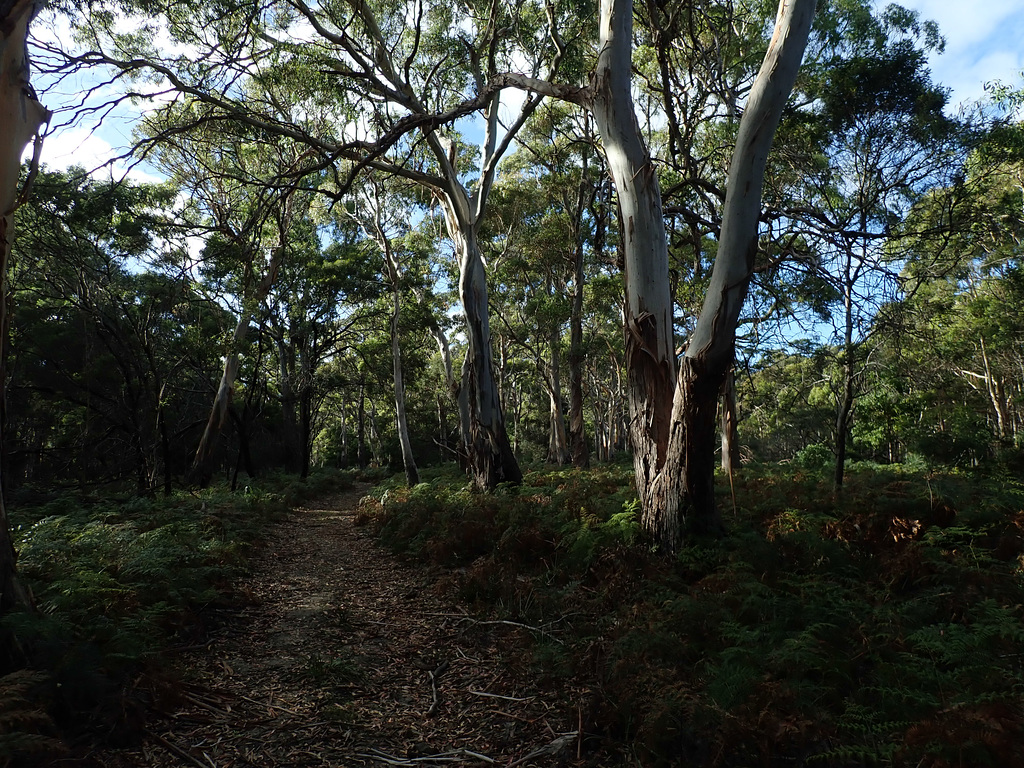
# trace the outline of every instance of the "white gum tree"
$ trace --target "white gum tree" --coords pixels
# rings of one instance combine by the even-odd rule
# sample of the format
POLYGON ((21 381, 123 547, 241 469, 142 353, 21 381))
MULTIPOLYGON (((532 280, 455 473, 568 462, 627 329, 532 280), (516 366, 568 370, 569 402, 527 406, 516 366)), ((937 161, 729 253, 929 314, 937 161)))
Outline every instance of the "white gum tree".
POLYGON ((811 29, 816 0, 781 0, 767 53, 744 106, 730 166, 717 253, 708 290, 695 330, 678 365, 675 350, 667 239, 658 177, 634 108, 632 66, 633 36, 633 0, 600 0, 599 51, 596 67, 587 87, 562 86, 512 73, 502 75, 500 82, 581 104, 593 113, 618 199, 624 268, 626 363, 631 439, 643 527, 658 545, 673 552, 683 540, 684 525, 695 531, 716 531, 721 525, 714 498, 714 458, 718 393, 733 362, 736 328, 754 268, 766 160, 784 106, 792 90, 811 29))

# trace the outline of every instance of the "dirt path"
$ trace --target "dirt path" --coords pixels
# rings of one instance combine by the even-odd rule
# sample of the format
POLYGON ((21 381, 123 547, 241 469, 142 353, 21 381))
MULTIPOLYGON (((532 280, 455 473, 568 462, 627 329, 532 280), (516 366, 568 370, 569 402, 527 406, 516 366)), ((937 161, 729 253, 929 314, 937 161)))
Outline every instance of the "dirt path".
POLYGON ((99 764, 110 766, 202 766, 206 768, 392 765, 466 765, 549 766, 575 763, 577 755, 577 712, 571 703, 537 690, 530 671, 516 653, 523 629, 500 623, 479 621, 437 594, 427 570, 400 562, 352 523, 362 488, 320 502, 317 509, 298 509, 276 527, 253 575, 242 585, 252 599, 244 609, 230 612, 206 649, 192 652, 183 659, 187 681, 174 701, 160 702, 141 749, 104 753, 99 764))

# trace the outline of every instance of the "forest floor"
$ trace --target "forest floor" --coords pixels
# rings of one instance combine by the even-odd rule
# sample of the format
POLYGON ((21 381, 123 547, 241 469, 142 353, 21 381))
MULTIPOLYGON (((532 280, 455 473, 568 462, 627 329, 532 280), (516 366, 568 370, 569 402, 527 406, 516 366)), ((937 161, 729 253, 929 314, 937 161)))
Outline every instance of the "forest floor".
POLYGON ((561 681, 555 687, 537 679, 521 649, 531 628, 471 615, 438 586, 438 572, 400 560, 375 542, 371 532, 356 525, 357 508, 364 486, 295 510, 272 529, 249 577, 238 586, 242 606, 220 610, 206 644, 182 654, 178 661, 181 683, 151 706, 140 746, 94 754, 88 762, 111 768, 188 765, 209 768, 391 765, 408 766, 466 765, 537 766, 578 764, 579 695, 561 681))

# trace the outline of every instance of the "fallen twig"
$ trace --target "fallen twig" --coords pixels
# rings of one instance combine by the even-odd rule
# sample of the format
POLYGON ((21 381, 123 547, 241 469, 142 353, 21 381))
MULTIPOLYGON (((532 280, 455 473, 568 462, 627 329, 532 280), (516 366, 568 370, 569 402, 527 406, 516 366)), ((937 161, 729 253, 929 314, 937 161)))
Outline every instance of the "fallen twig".
POLYGON ((214 705, 207 701, 187 692, 183 692, 183 697, 194 705, 220 716, 230 715, 230 708, 225 709, 214 705))
POLYGON ((373 749, 373 754, 359 754, 356 756, 376 760, 390 765, 401 766, 413 766, 424 764, 462 762, 461 758, 457 756, 457 753, 442 753, 437 755, 414 758, 403 758, 388 754, 379 750, 373 749))
POLYGON ((411 758, 404 758, 389 754, 375 748, 371 748, 372 754, 361 753, 354 756, 367 758, 395 766, 414 766, 424 764, 436 764, 465 762, 465 758, 470 758, 492 764, 496 764, 495 760, 483 754, 463 748, 433 755, 411 758))
POLYGON ((483 711, 481 714, 493 714, 505 717, 530 725, 536 722, 540 718, 527 719, 511 713, 496 709, 492 709, 483 711))
POLYGON ((143 729, 144 735, 150 738, 165 749, 173 754, 198 768, 210 768, 210 764, 201 761, 182 748, 148 729, 143 729))
POLYGON ((239 695, 240 698, 250 702, 256 704, 272 709, 280 710, 298 717, 302 717, 306 716, 301 713, 278 704, 257 700, 244 695, 239 695))
MULTIPOLYGON (((505 625, 520 628, 543 635, 560 644, 564 645, 564 642, 548 631, 540 627, 529 625, 524 623, 507 620, 477 620, 470 617, 463 617, 460 621, 468 621, 474 624, 481 625, 505 625)), ((556 621, 543 625, 548 626, 558 622, 556 621)))
POLYGON ((501 699, 510 701, 521 702, 529 701, 535 698, 534 696, 524 698, 508 696, 469 689, 468 691, 470 694, 487 697, 501 699))
POLYGON ((495 760, 485 755, 467 749, 463 749, 460 751, 466 755, 474 758, 488 763, 495 764, 496 762, 495 760))

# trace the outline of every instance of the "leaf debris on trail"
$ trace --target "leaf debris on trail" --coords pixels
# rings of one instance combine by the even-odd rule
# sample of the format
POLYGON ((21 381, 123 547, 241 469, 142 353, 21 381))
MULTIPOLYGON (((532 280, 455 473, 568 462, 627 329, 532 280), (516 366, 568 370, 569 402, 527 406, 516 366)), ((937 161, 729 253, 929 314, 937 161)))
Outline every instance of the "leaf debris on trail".
POLYGON ((528 667, 517 654, 515 636, 530 630, 510 623, 477 621, 436 593, 427 570, 398 561, 353 524, 360 491, 350 491, 312 508, 298 508, 270 532, 265 550, 254 561, 254 573, 240 588, 249 599, 242 610, 232 610, 204 649, 192 651, 182 659, 185 681, 168 701, 158 702, 140 747, 94 755, 100 765, 117 767, 189 765, 216 768, 239 766, 472 765, 552 765, 577 756, 576 711, 564 696, 538 691, 528 667))

